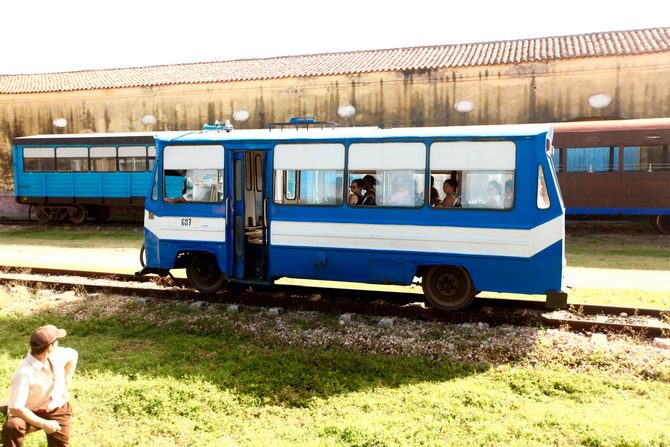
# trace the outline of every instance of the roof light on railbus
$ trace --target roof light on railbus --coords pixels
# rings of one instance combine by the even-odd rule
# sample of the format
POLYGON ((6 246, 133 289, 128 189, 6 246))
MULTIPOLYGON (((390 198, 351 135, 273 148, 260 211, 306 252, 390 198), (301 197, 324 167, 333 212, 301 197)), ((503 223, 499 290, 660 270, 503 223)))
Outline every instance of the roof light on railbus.
POLYGON ((233 131, 234 127, 229 120, 225 120, 224 122, 220 122, 216 120, 214 125, 210 125, 206 124, 203 126, 203 130, 217 130, 219 131, 224 130, 227 132, 233 131))

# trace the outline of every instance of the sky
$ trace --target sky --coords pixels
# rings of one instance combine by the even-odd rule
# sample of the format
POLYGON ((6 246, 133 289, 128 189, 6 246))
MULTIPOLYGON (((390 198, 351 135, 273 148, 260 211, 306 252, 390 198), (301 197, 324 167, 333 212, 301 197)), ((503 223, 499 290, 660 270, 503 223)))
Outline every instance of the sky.
POLYGON ((83 0, 3 0, 0 4, 0 75, 62 72, 260 58, 309 54, 522 39, 670 26, 670 2, 666 0, 604 1, 596 0, 564 0, 555 2, 532 0, 407 0, 338 0, 329 2, 321 0, 239 0, 231 2, 203 0, 118 0, 114 2, 83 0))

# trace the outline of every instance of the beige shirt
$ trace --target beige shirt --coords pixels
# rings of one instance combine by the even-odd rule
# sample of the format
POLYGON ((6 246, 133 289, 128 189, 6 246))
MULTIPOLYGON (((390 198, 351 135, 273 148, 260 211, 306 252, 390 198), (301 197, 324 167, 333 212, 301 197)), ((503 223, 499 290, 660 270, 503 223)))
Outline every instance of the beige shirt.
POLYGON ((49 356, 46 363, 41 362, 30 354, 20 363, 11 380, 11 392, 9 404, 9 409, 24 407, 32 411, 41 410, 51 411, 67 403, 69 395, 66 388, 65 379, 65 365, 72 361, 77 361, 78 355, 73 348, 57 347, 49 356))

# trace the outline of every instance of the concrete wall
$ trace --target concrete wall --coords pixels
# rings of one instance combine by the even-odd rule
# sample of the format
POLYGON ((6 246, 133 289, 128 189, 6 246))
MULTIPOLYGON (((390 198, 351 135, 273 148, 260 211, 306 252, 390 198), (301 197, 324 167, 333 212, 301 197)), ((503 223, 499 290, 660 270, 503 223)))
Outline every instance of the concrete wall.
POLYGON ((553 122, 587 118, 649 118, 670 116, 670 58, 667 53, 614 58, 590 58, 549 62, 439 70, 392 72, 210 84, 197 84, 33 94, 2 94, 0 100, 0 190, 12 190, 11 138, 44 133, 117 132, 153 130, 197 130, 207 123, 228 119, 238 128, 259 128, 274 122, 285 122, 296 116, 316 116, 319 120, 336 122, 343 125, 427 126, 553 122), (142 125, 141 116, 155 116, 156 124, 142 125), (68 126, 56 129, 53 123, 56 118, 65 118, 68 126), (235 121, 241 111, 249 112, 248 121, 235 121), (593 100, 610 97, 612 101, 604 107, 593 100), (456 104, 473 107, 456 110, 456 104), (355 109, 355 115, 346 114, 355 109))

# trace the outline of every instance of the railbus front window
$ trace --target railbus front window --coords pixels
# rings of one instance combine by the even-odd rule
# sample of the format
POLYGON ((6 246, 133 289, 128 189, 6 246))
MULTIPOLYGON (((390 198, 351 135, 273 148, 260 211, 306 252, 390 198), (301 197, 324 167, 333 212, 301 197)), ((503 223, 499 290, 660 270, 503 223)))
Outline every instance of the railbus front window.
POLYGON ((344 163, 344 145, 337 143, 319 143, 315 144, 280 144, 275 147, 274 156, 274 203, 288 205, 314 205, 329 206, 342 204, 343 200, 342 182, 344 163))
POLYGON ((515 202, 515 180, 516 146, 514 142, 508 141, 455 141, 451 142, 435 142, 430 147, 430 171, 439 201, 431 204, 437 209, 458 209, 462 208, 483 209, 512 209, 515 202))
POLYGON ((355 180, 360 179, 363 183, 363 198, 360 205, 365 206, 396 207, 419 207, 424 204, 425 190, 426 148, 425 143, 415 142, 383 142, 379 143, 353 143, 349 149, 348 176, 349 186, 355 180))
POLYGON ((217 145, 210 146, 169 146, 164 149, 164 197, 166 202, 173 203, 185 202, 208 203, 222 203, 224 196, 223 181, 224 153, 223 146, 217 145))

